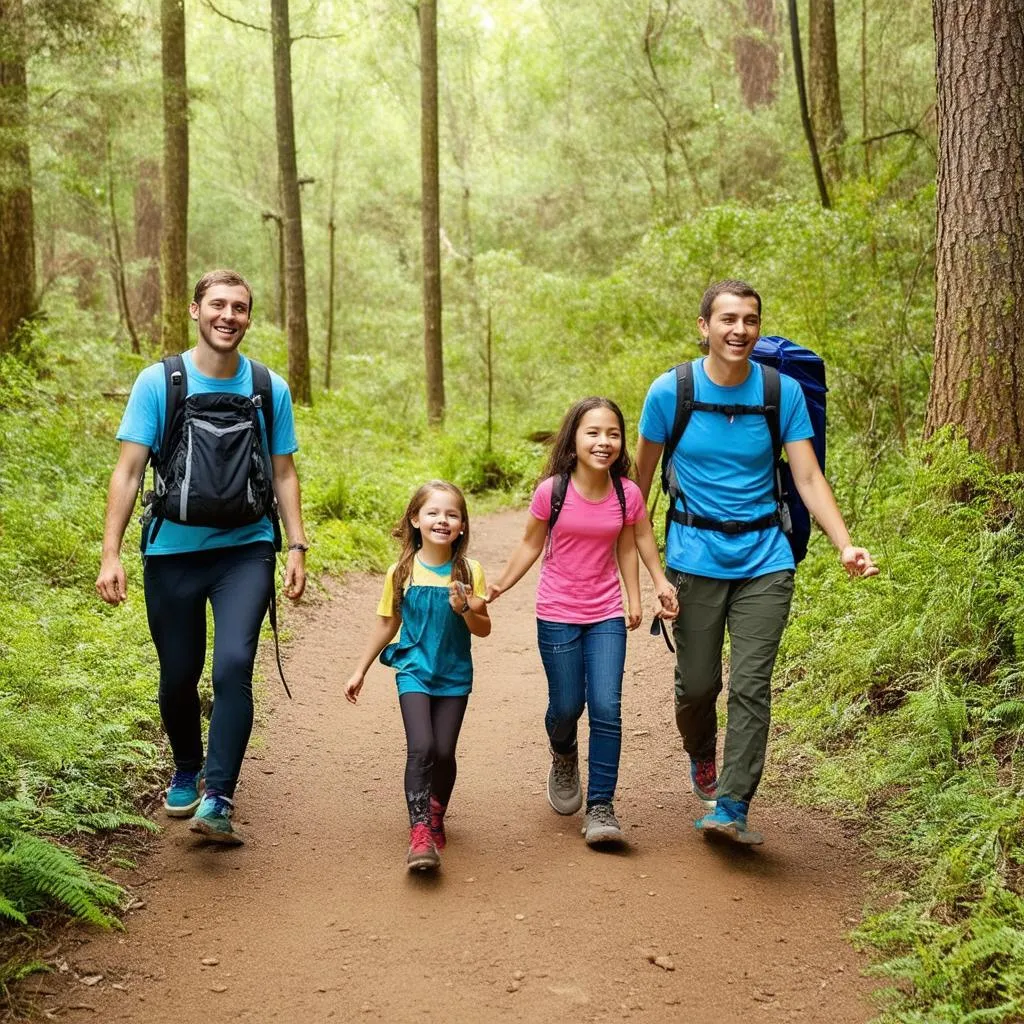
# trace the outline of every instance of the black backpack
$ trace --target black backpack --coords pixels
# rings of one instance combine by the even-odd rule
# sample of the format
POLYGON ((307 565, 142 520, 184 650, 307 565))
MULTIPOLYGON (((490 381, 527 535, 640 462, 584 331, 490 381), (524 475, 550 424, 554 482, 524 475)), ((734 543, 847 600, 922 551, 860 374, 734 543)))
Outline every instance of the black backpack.
MULTIPOLYGON (((566 472, 555 477, 551 495, 551 508, 549 516, 546 551, 546 555, 550 554, 553 531, 563 507, 568 490, 570 474, 566 472)), ((625 523, 626 515, 626 501, 621 478, 615 474, 611 474, 613 484, 621 511, 623 524, 625 523)))
POLYGON ((275 550, 281 550, 281 536, 273 485, 273 471, 269 451, 273 428, 273 403, 269 369, 251 359, 253 394, 249 396, 220 392, 189 394, 187 374, 181 354, 163 358, 166 388, 165 422, 159 449, 149 456, 154 470, 153 489, 143 495, 142 553, 156 537, 164 519, 181 524, 229 529, 250 525, 269 515, 273 525, 275 550), (261 414, 267 440, 265 445, 260 425, 261 414))
POLYGON ((797 564, 805 557, 810 533, 810 517, 794 485, 789 467, 783 456, 780 420, 781 385, 780 371, 796 379, 804 393, 815 434, 812 440, 819 463, 824 472, 825 444, 825 394, 824 363, 817 355, 785 339, 772 337, 759 339, 751 358, 761 364, 763 373, 763 397, 761 406, 728 405, 697 402, 694 395, 693 362, 676 365, 676 402, 673 428, 663 450, 661 470, 662 490, 670 496, 665 525, 666 541, 672 520, 687 526, 735 535, 777 526, 786 534, 797 564), (676 478, 672 458, 694 411, 709 411, 729 415, 759 415, 764 417, 771 437, 774 469, 773 484, 776 510, 754 520, 718 521, 690 513, 676 478))

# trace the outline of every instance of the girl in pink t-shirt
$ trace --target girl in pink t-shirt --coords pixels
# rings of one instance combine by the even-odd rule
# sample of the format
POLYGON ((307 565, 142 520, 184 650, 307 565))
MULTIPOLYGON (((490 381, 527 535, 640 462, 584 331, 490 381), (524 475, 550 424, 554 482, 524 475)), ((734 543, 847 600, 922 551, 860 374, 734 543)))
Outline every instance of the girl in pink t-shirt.
POLYGON ((623 415, 614 401, 592 396, 573 405, 563 421, 541 484, 534 493, 526 533, 497 581, 488 588, 489 602, 515 585, 544 551, 536 604, 538 643, 548 682, 549 702, 545 720, 552 756, 547 788, 548 801, 557 813, 571 816, 582 806, 577 743, 577 722, 587 706, 590 728, 586 822, 583 831, 589 846, 624 841, 613 807, 621 744, 621 697, 627 627, 634 630, 641 622, 638 550, 653 580, 662 606, 659 615, 671 619, 678 612, 674 590, 663 573, 641 492, 627 476, 630 468, 623 415), (626 589, 627 610, 625 619, 620 574, 626 589), (554 503, 556 522, 548 533, 554 503))

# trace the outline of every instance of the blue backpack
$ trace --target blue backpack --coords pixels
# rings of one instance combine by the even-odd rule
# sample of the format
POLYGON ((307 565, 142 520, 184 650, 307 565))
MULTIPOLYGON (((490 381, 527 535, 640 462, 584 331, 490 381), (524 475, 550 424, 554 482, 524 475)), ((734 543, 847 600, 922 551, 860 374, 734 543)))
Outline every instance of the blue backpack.
POLYGON ((798 381, 804 395, 814 433, 812 442, 819 465, 824 473, 826 445, 826 387, 824 362, 817 354, 785 338, 771 336, 758 338, 750 358, 763 366, 764 389, 763 404, 759 406, 723 405, 694 401, 693 362, 676 365, 676 404, 673 428, 662 454, 662 490, 669 495, 669 507, 666 514, 666 539, 672 522, 701 529, 708 529, 734 535, 778 526, 787 535, 797 564, 805 557, 810 535, 810 515, 798 493, 783 451, 779 413, 781 391, 780 372, 798 381), (765 417, 771 437, 775 463, 775 485, 776 511, 754 520, 717 521, 690 513, 678 484, 672 463, 672 456, 682 437, 693 411, 719 412, 728 415, 760 415, 765 417))

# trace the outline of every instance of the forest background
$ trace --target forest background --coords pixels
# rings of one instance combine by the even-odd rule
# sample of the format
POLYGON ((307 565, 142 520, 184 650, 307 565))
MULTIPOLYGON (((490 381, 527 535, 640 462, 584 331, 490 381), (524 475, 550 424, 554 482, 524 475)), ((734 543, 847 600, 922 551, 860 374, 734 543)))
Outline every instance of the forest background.
MULTIPOLYGON (((543 439, 575 398, 597 392, 617 398, 634 429, 647 384, 673 363, 697 355, 695 317, 703 287, 722 276, 748 278, 764 295, 764 333, 786 335, 823 355, 830 374, 829 473, 856 538, 878 556, 884 573, 868 587, 847 584, 822 536, 798 574, 798 600, 776 676, 774 784, 853 823, 884 862, 854 940, 874 950, 888 1021, 1016 1021, 1024 1014, 1024 692, 1024 550, 1020 466, 989 451, 938 407, 1020 410, 1020 393, 986 392, 933 361, 943 213, 935 39, 943 18, 924 0, 802 3, 811 126, 822 164, 816 182, 794 76, 791 22, 775 0, 446 0, 440 5, 374 0, 293 4, 284 34, 294 106, 294 183, 284 182, 272 22, 288 4, 198 0, 0 0, 2 290, 6 320, 0 341, 0 662, 0 990, 38 966, 39 927, 61 912, 110 925, 125 895, 101 873, 131 860, 141 798, 160 786, 165 768, 142 601, 111 611, 92 594, 117 423, 133 378, 185 326, 160 305, 174 257, 166 182, 182 146, 165 151, 168 17, 184 15, 187 81, 187 246, 176 259, 188 283, 215 265, 240 269, 255 287, 255 319, 245 349, 289 377, 298 398, 299 464, 316 573, 383 568, 392 556, 388 532, 416 483, 441 475, 468 490, 473 514, 526 499, 543 463, 543 439), (422 246, 426 170, 420 165, 423 13, 437 19, 440 223, 422 246), (423 282, 432 241, 437 243, 442 307, 424 314, 423 282), (284 253, 300 195, 304 274, 284 253), (300 310, 306 330, 304 371, 295 360, 300 310)), ((968 5, 989 76, 966 85, 1021 98, 1022 30, 985 40, 992 4, 968 5)), ((1023 315, 997 291, 973 296, 984 331, 1023 315)), ((125 539, 130 586, 141 587, 135 523, 125 539)), ((1008 176, 1009 203, 1022 206, 1020 177, 1008 176)))

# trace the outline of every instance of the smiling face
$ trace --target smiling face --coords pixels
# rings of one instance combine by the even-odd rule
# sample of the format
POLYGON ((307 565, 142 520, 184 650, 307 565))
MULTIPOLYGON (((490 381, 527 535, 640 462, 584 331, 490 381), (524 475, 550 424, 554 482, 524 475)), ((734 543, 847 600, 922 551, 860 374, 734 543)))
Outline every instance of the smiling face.
POLYGON ((419 509, 410 519, 412 526, 420 532, 424 547, 449 548, 458 539, 464 528, 464 518, 458 498, 454 493, 435 487, 429 491, 419 509))
POLYGON ((605 407, 598 407, 585 412, 579 422, 575 436, 577 463, 590 469, 608 471, 617 460, 623 444, 622 432, 618 417, 613 410, 605 407))
POLYGON ((760 334, 761 320, 757 298, 724 293, 714 298, 709 319, 698 318, 698 327, 708 346, 709 359, 727 371, 735 371, 738 365, 746 363, 760 334))
POLYGON ((226 355, 237 349, 243 339, 249 324, 251 297, 247 288, 243 285, 214 284, 206 291, 199 303, 193 302, 189 308, 191 318, 197 322, 200 344, 207 346, 219 355, 226 355))

